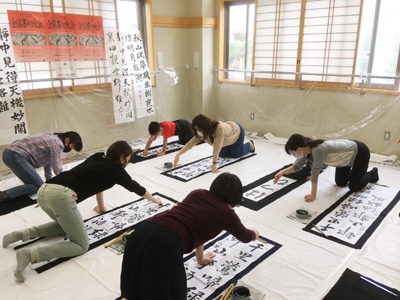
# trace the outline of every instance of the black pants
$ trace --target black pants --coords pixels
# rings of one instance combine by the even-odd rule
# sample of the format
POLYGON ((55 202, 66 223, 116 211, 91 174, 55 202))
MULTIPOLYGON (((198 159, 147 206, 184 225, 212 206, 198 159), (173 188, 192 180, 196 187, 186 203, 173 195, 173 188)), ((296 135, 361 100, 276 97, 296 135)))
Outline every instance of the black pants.
POLYGON ((187 283, 183 260, 182 243, 181 239, 179 235, 163 226, 148 222, 144 222, 130 235, 125 248, 122 264, 121 276, 120 280, 121 296, 129 300, 186 300, 187 296, 187 283))
POLYGON ((372 181, 372 175, 367 172, 370 158, 370 151, 368 147, 364 143, 356 141, 358 149, 357 155, 354 162, 352 167, 337 167, 335 174, 335 181, 337 185, 343 187, 348 184, 350 191, 355 192, 359 191, 372 181))
POLYGON ((177 135, 179 139, 179 143, 183 145, 187 143, 193 136, 193 133, 191 128, 191 124, 189 121, 182 119, 177 120, 173 121, 176 125, 175 135, 177 135))

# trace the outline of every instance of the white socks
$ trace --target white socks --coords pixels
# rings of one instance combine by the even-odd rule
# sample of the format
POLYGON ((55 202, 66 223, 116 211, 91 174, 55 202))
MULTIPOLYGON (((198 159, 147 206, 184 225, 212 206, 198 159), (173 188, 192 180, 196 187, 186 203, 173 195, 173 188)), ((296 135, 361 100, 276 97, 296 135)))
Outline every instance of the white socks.
POLYGON ((14 273, 15 280, 18 282, 24 282, 24 278, 22 274, 25 269, 31 261, 31 254, 29 250, 30 249, 21 249, 16 252, 17 264, 16 269, 14 273))
POLYGON ((4 236, 3 239, 2 245, 4 248, 8 246, 8 245, 17 241, 22 240, 22 232, 20 231, 14 231, 4 236))

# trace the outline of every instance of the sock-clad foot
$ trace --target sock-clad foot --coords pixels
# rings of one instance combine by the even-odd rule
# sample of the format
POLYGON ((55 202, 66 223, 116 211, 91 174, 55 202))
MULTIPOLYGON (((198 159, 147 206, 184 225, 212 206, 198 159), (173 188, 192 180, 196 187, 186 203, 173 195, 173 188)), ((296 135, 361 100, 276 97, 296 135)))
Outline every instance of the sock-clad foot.
POLYGON ((254 140, 250 140, 250 152, 253 153, 255 152, 255 145, 253 141, 254 140))
POLYGON ((378 169, 375 166, 370 172, 371 176, 372 174, 371 183, 375 183, 379 181, 378 169))
POLYGON ((17 264, 16 271, 15 269, 14 276, 16 281, 19 282, 24 282, 23 272, 28 265, 31 261, 31 255, 29 250, 27 249, 21 249, 16 252, 17 264))
POLYGON ((19 231, 15 231, 3 236, 2 246, 5 248, 6 247, 10 244, 20 240, 22 240, 22 233, 19 231))

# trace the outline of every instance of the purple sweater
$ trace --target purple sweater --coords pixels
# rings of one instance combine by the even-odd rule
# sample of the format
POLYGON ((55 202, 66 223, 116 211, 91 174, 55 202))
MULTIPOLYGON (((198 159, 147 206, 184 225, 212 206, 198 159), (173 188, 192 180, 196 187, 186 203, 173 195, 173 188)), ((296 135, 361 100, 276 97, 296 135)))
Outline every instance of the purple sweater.
POLYGON ((197 189, 188 194, 186 198, 180 203, 171 209, 152 217, 149 222, 159 224, 174 231, 181 237, 183 244, 183 249, 184 253, 188 253, 216 236, 223 230, 228 231, 239 240, 246 243, 255 239, 255 232, 249 229, 245 228, 241 221, 233 209, 221 199, 206 190, 201 189, 197 189))

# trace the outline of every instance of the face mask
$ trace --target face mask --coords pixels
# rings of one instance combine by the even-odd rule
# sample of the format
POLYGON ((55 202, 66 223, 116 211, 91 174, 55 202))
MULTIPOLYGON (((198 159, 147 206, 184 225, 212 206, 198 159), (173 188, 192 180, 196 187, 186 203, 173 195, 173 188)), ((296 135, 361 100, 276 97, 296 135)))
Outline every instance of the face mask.
POLYGON ((130 162, 126 160, 124 164, 120 165, 124 168, 126 168, 129 163, 130 162))
POLYGON ((297 159, 302 159, 304 157, 304 153, 303 152, 299 153, 297 150, 294 154, 293 152, 293 156, 297 159))
POLYGON ((67 146, 65 146, 63 150, 63 152, 67 153, 71 151, 71 149, 69 145, 67 146))
POLYGON ((201 137, 203 136, 203 132, 201 131, 197 131, 197 135, 201 137))

